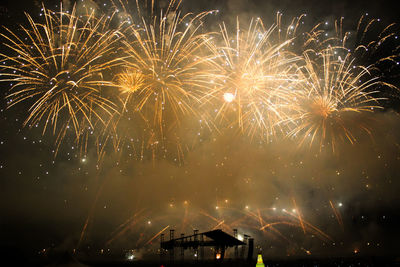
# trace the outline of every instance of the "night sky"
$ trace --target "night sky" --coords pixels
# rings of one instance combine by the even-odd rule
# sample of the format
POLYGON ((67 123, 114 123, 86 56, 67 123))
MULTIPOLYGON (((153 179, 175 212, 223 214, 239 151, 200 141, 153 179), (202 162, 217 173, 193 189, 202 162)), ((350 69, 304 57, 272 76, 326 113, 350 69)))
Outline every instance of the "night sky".
MULTIPOLYGON (((136 249, 143 255, 154 253, 159 245, 159 238, 151 239, 162 229, 176 229, 177 233, 192 233, 193 229, 207 231, 216 227, 231 233, 233 228, 253 237, 257 246, 266 258, 299 258, 310 257, 398 256, 400 231, 398 227, 400 220, 399 206, 400 140, 399 91, 381 92, 383 109, 356 118, 362 121, 367 116, 372 135, 360 131, 354 144, 340 141, 334 153, 329 147, 307 146, 298 148, 291 138, 265 141, 239 134, 233 129, 218 131, 206 130, 187 118, 183 120, 180 140, 188 147, 183 154, 167 152, 160 156, 145 151, 140 157, 126 142, 123 153, 114 153, 110 148, 99 161, 98 148, 89 140, 87 150, 76 144, 73 134, 67 134, 57 153, 56 138, 50 129, 43 134, 43 123, 31 128, 22 126, 28 115, 29 104, 24 103, 8 108, 6 96, 11 88, 8 81, 0 83, 1 92, 0 121, 0 249, 4 255, 42 255, 44 251, 71 252, 75 249, 97 253, 102 249, 117 253, 127 249, 136 249), (305 225, 304 231, 296 218, 300 212, 305 225), (260 230, 265 224, 275 222, 277 226, 260 230)), ((204 1, 184 0, 182 6, 184 12, 198 12, 208 10, 220 10, 205 23, 210 31, 217 31, 219 22, 236 23, 237 16, 246 21, 253 17, 261 17, 266 24, 274 22, 276 11, 283 12, 283 21, 307 12, 304 28, 310 27, 319 22, 332 24, 336 18, 345 17, 345 27, 354 31, 359 18, 368 11, 369 18, 380 18, 383 26, 399 21, 398 10, 390 1, 312 1, 210 0, 204 1)), ((25 11, 40 22, 40 4, 36 1, 15 0, 0 2, 0 23, 14 30, 17 24, 27 25, 25 11)), ((385 80, 400 88, 400 68, 388 68, 382 71, 385 80)), ((46 8, 57 9, 58 1, 45 1, 46 8)), ((371 64, 376 58, 365 58, 363 64, 371 64)), ((1 54, 9 52, 3 44, 1 54)), ((390 44, 395 47, 400 45, 399 40, 390 44)), ((95 1, 100 6, 108 1, 95 1)))

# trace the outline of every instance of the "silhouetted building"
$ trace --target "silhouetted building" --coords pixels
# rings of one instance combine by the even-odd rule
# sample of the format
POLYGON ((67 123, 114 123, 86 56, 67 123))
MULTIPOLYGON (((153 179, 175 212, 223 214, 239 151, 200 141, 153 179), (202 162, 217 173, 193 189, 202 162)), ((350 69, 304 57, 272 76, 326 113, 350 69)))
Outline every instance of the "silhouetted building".
MULTIPOLYGON (((241 246, 243 252, 248 245, 248 252, 247 259, 251 260, 252 258, 254 244, 253 239, 246 238, 245 243, 237 238, 237 229, 234 230, 234 237, 219 229, 201 233, 195 230, 193 235, 186 236, 183 234, 178 238, 174 238, 174 230, 170 230, 170 240, 166 241, 164 239, 164 235, 161 236, 161 256, 166 255, 168 251, 170 256, 170 261, 175 261, 175 249, 180 249, 180 254, 181 260, 184 260, 185 250, 191 249, 196 260, 204 260, 204 247, 210 247, 213 251, 214 260, 221 261, 224 259, 226 249, 230 247, 235 248, 235 258, 238 258, 238 247, 241 246)), ((243 260, 245 255, 240 255, 243 260)))

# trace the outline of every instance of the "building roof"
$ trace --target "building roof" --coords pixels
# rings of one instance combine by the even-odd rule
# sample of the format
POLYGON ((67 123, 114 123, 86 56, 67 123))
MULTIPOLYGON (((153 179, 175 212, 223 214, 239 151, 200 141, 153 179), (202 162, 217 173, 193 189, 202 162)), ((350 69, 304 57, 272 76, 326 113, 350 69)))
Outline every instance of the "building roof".
POLYGON ((245 243, 230 235, 223 231, 219 229, 211 231, 202 233, 203 234, 209 238, 214 240, 217 243, 224 244, 227 246, 245 245, 245 243))
POLYGON ((218 230, 207 231, 209 232, 198 233, 189 236, 185 236, 166 241, 161 241, 161 247, 165 249, 169 249, 175 247, 182 247, 187 248, 191 247, 195 248, 199 246, 213 246, 228 247, 245 245, 247 244, 243 242, 221 230, 217 229, 218 230), (199 238, 205 236, 208 240, 201 238, 199 238))

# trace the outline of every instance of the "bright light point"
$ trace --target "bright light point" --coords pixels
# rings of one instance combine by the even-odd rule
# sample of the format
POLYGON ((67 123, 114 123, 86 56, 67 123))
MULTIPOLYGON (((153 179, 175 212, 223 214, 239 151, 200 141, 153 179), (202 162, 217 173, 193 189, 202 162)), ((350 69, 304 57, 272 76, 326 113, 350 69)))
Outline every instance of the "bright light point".
POLYGON ((249 209, 249 206, 244 207, 247 209, 249 209))
POLYGON ((295 213, 296 213, 296 209, 292 209, 292 212, 295 213))
POLYGON ((228 199, 225 199, 225 203, 228 203, 228 199))
POLYGON ((82 158, 81 161, 83 163, 87 162, 86 161, 86 158, 82 158))
POLYGON ((274 207, 271 209, 274 211, 276 211, 276 208, 274 207))
POLYGON ((218 210, 219 208, 220 207, 216 206, 215 209, 218 210))
POLYGON ((237 239, 241 241, 245 240, 244 239, 244 237, 240 234, 238 234, 237 239))
POLYGON ((224 93, 224 97, 223 95, 225 102, 231 103, 229 102, 231 102, 235 99, 235 95, 231 93, 224 93))
POLYGON ((282 209, 282 212, 286 212, 286 209, 282 209))
POLYGON ((151 223, 151 221, 146 222, 148 223, 149 226, 151 223))
POLYGON ((340 202, 339 204, 338 202, 338 206, 341 207, 344 205, 340 202))

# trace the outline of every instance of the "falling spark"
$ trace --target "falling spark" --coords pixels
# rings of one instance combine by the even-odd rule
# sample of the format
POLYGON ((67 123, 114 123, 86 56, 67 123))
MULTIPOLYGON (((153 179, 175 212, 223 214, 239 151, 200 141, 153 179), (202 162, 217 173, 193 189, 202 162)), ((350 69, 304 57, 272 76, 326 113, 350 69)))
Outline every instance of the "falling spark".
MULTIPOLYGON (((329 200, 330 205, 333 211, 335 216, 338 223, 341 227, 343 230, 344 228, 343 222, 340 212, 335 207, 331 200, 329 200)), ((341 203, 339 203, 339 206, 341 206, 341 203)))

